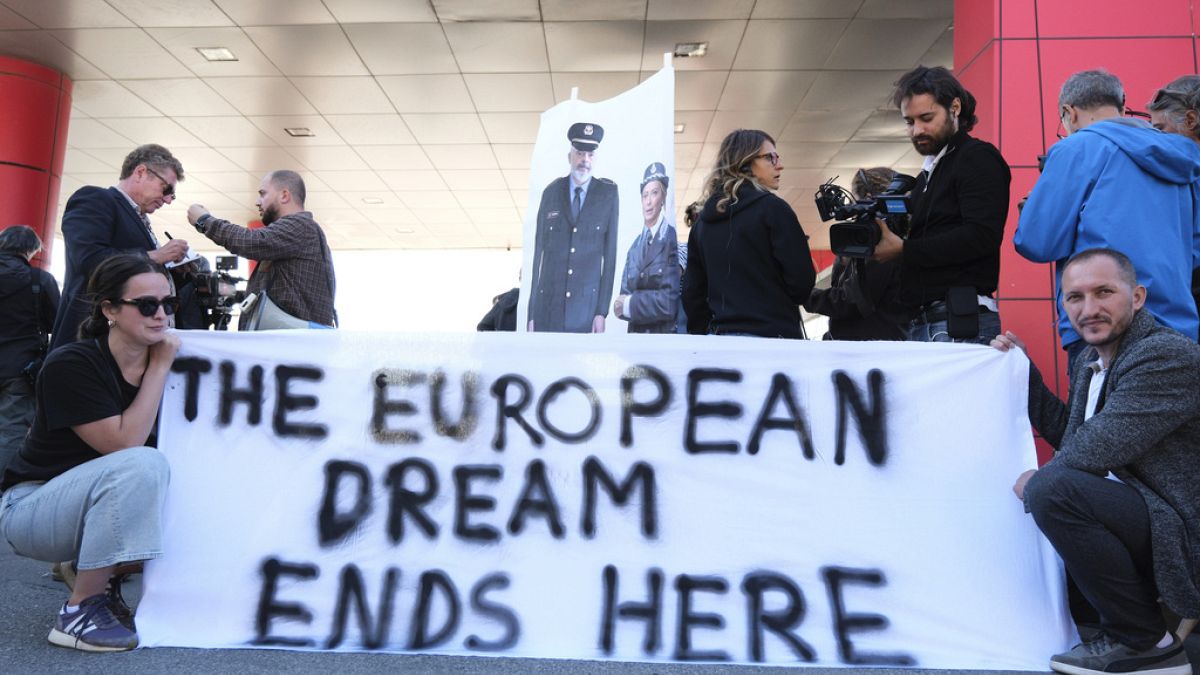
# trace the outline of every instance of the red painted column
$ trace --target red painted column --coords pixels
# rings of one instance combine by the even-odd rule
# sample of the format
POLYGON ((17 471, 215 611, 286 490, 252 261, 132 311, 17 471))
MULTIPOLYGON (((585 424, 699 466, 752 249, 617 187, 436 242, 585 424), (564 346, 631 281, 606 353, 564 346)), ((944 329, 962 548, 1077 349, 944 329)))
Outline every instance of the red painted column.
POLYGON ((52 69, 16 58, 0 56, 0 228, 21 224, 28 225, 37 232, 45 247, 33 263, 46 268, 50 258, 70 115, 72 82, 67 76, 52 69))
POLYGON ((1037 157, 1057 140, 1057 95, 1063 81, 1074 72, 1103 67, 1123 80, 1128 107, 1141 111, 1156 89, 1182 74, 1197 73, 1197 32, 1200 27, 1200 8, 1194 8, 1192 0, 1141 0, 1133 5, 1123 0, 955 0, 955 71, 966 87, 977 97, 980 122, 974 134, 997 145, 1012 168, 1012 205, 1003 243, 999 295, 1003 327, 1020 335, 1029 347, 1030 357, 1062 397, 1067 396, 1066 363, 1055 325, 1054 277, 1051 265, 1030 263, 1017 254, 1011 242, 1018 218, 1016 206, 1038 180, 1037 157))

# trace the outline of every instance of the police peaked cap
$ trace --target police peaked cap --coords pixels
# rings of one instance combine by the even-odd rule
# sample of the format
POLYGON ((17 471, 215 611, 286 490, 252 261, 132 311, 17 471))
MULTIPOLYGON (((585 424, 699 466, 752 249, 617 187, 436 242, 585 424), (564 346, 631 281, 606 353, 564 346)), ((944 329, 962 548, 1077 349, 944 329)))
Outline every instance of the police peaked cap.
POLYGON ((644 190, 645 186, 652 181, 660 181, 665 189, 669 186, 669 179, 666 174, 665 166, 660 162, 652 162, 645 170, 643 180, 639 190, 644 190))
POLYGON ((583 151, 594 152, 602 140, 604 135, 604 131, 602 127, 593 123, 578 122, 570 126, 567 135, 569 140, 574 148, 583 151))

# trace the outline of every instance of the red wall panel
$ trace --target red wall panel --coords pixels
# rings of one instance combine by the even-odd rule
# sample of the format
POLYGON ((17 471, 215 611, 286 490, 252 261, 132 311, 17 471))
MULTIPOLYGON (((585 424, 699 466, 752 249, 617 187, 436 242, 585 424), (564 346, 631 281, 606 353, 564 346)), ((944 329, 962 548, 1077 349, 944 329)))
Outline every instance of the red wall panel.
POLYGON ((956 71, 967 67, 983 48, 998 35, 1000 6, 1002 0, 955 0, 954 45, 954 62, 956 71), (960 20, 960 17, 969 17, 969 21, 960 20))
POLYGON ((1036 36, 1036 29, 1035 0, 1003 0, 999 7, 1000 15, 1001 29, 998 37, 1007 38, 1032 38, 1036 36))
POLYGON ((45 221, 47 198, 50 186, 47 172, 0 163, 0 227, 18 224, 25 224, 35 229, 43 240, 48 239, 36 226, 45 221))
POLYGON ((1135 3, 1112 0, 1041 0, 1037 5, 1039 33, 1041 37, 1173 36, 1189 35, 1192 18, 1190 0, 1139 0, 1135 3))
POLYGON ((72 84, 69 78, 49 68, 14 58, 0 56, 0 227, 15 224, 27 224, 39 234, 46 247, 36 260, 43 268, 47 265, 53 240, 54 224, 70 114, 72 84))
POLYGON ((1031 40, 1005 40, 1000 42, 1001 77, 999 90, 1000 150, 1012 166, 1036 166, 1036 157, 1045 152, 1041 134, 1036 131, 1044 124, 1044 116, 1054 117, 1053 108, 1047 111, 1042 98, 1042 91, 1038 84, 1038 66, 1037 43, 1031 40))
POLYGON ((962 85, 976 98, 976 112, 978 121, 970 135, 999 145, 999 107, 994 84, 998 79, 999 59, 997 43, 993 41, 984 48, 966 69, 955 72, 962 85))
POLYGON ((8 101, 0 118, 0 161, 47 170, 52 166, 52 148, 56 137, 55 128, 58 118, 57 101, 59 93, 57 89, 41 82, 16 75, 0 76, 0 101, 8 101))

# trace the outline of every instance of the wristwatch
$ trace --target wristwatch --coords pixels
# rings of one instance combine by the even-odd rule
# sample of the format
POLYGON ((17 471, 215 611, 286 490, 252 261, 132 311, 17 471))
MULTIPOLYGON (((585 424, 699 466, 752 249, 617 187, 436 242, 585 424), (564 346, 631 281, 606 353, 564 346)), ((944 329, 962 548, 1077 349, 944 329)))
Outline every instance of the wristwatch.
POLYGON ((195 227, 200 233, 204 233, 206 231, 208 222, 214 217, 209 213, 204 213, 196 220, 195 227))

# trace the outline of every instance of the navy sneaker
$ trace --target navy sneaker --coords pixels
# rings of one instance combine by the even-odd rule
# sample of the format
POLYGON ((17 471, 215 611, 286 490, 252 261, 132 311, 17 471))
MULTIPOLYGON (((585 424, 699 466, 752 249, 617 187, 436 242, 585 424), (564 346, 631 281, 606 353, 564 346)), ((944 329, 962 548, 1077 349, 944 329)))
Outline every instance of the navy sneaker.
POLYGON ((1148 673, 1156 675, 1193 675, 1188 657, 1179 638, 1173 635, 1171 644, 1163 648, 1155 647, 1139 651, 1124 645, 1102 631, 1095 639, 1080 644, 1068 652, 1053 656, 1050 661, 1051 670, 1070 675, 1088 675, 1110 673, 1148 673))
POLYGON ((66 611, 66 604, 56 617, 55 625, 50 632, 48 639, 51 644, 92 652, 103 652, 126 651, 135 648, 138 643, 138 636, 134 631, 121 624, 110 609, 107 595, 102 593, 84 599, 76 611, 66 611))

